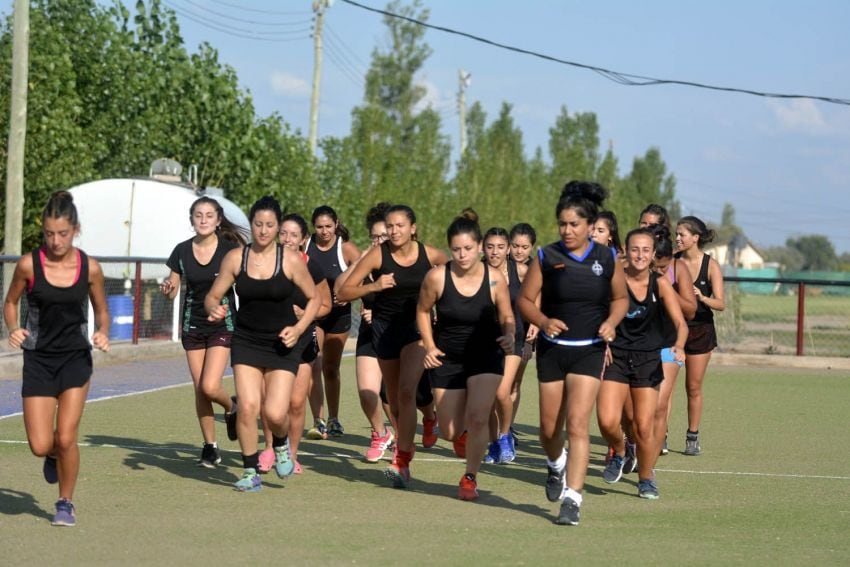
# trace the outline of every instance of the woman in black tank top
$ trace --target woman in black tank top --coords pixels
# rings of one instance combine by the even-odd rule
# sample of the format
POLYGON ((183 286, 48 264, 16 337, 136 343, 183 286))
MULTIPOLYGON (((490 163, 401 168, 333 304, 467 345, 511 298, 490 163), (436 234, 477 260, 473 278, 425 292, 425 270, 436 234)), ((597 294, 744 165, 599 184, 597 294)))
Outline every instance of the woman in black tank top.
MULTIPOLYGON (((351 305, 347 302, 341 302, 335 298, 330 314, 317 325, 317 335, 322 355, 314 362, 316 379, 314 379, 310 396, 312 404, 317 404, 313 416, 318 420, 322 419, 324 395, 327 395, 328 409, 327 434, 332 437, 338 437, 344 435, 344 429, 339 420, 340 392, 340 365, 345 343, 349 335, 351 320, 351 305), (324 392, 322 388, 321 376, 324 376, 324 392)), ((312 219, 314 232, 307 247, 307 253, 313 262, 319 263, 327 278, 329 286, 333 290, 336 278, 344 272, 348 265, 360 258, 360 252, 356 245, 349 241, 348 231, 340 222, 334 208, 324 205, 313 210, 312 219)))
POLYGON ((693 292, 697 302, 696 315, 688 322, 689 336, 686 346, 686 389, 688 400, 688 429, 686 434, 684 455, 693 456, 699 455, 701 451, 698 436, 703 406, 702 387, 712 351, 717 345, 716 333, 713 317, 713 310, 720 311, 725 309, 723 276, 719 264, 703 251, 703 247, 714 239, 715 233, 706 226, 704 222, 696 217, 688 216, 679 220, 676 229, 677 257, 682 259, 690 272, 695 278, 693 285, 693 292))
POLYGON ((222 263, 221 270, 205 300, 205 306, 211 321, 224 320, 229 308, 220 301, 235 283, 240 302, 231 349, 231 357, 239 406, 237 427, 244 469, 243 476, 234 486, 238 490, 247 492, 260 490, 257 420, 262 405, 263 417, 273 433, 276 472, 283 479, 295 470, 288 448, 288 413, 292 389, 302 352, 295 347, 318 313, 320 300, 306 265, 297 254, 284 251, 277 241, 282 214, 278 203, 273 197, 263 197, 252 206, 249 216, 253 241, 246 249, 229 251, 222 263), (288 300, 297 287, 307 300, 302 318, 297 319, 288 300))
POLYGON ((77 442, 79 423, 82 416, 92 373, 91 346, 89 342, 86 299, 90 301, 95 315, 95 329, 90 342, 104 352, 109 350, 109 315, 104 292, 104 277, 99 263, 74 246, 72 241, 80 229, 77 211, 70 192, 60 191, 51 196, 42 214, 44 245, 38 250, 24 256, 17 262, 4 305, 4 319, 9 332, 8 342, 11 348, 24 348, 22 398, 28 443, 33 454, 44 459, 43 469, 45 481, 59 484, 59 496, 52 525, 75 526, 75 510, 72 500, 79 470, 80 453, 77 442), (28 309, 25 327, 19 325, 19 301, 25 293, 28 309))
POLYGON ((482 237, 475 213, 468 210, 448 227, 447 238, 452 257, 452 262, 429 271, 422 286, 417 307, 417 322, 425 350, 424 367, 429 370, 436 403, 440 435, 445 439, 457 442, 462 435, 466 437, 461 456, 466 458, 466 470, 459 483, 458 496, 461 500, 473 500, 478 497, 476 477, 486 450, 489 436, 489 419, 503 372, 503 354, 513 352, 515 324, 506 280, 500 271, 489 267, 481 258, 482 237), (436 328, 432 331, 432 310, 436 305, 436 328))
POLYGON ((419 345, 419 338, 415 323, 415 309, 421 283, 431 266, 445 264, 446 256, 443 252, 415 240, 416 218, 412 209, 404 205, 394 205, 388 209, 385 218, 389 239, 380 246, 369 250, 340 287, 337 296, 340 301, 352 301, 374 292, 376 296, 373 312, 373 340, 386 388, 389 402, 398 427, 397 451, 393 463, 384 472, 396 487, 407 487, 410 478, 409 463, 413 456, 416 421, 416 391, 423 368, 424 349, 419 345), (370 273, 374 280, 370 285, 363 284, 370 273))

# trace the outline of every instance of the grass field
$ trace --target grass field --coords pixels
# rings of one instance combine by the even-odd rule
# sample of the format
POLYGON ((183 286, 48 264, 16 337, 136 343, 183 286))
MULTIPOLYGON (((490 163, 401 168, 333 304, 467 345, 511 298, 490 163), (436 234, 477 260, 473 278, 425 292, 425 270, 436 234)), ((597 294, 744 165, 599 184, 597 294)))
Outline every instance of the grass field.
MULTIPOLYGON (((365 463, 361 457, 369 433, 356 403, 352 382, 345 384, 342 416, 347 432, 340 442, 303 442, 301 460, 306 472, 284 482, 268 474, 262 492, 242 495, 230 489, 242 467, 236 444, 227 442, 222 423, 218 428, 224 450, 223 465, 212 471, 195 467, 198 449, 190 387, 183 387, 89 404, 82 424, 82 469, 76 498, 79 525, 71 530, 49 526, 57 491, 41 479, 41 462, 29 454, 20 417, 0 420, 0 561, 3 565, 80 564, 303 564, 307 565, 380 564, 441 565, 594 563, 663 564, 847 564, 850 547, 850 463, 845 446, 850 378, 837 372, 713 367, 707 380, 701 457, 684 457, 684 373, 677 389, 668 456, 660 457, 656 470, 662 499, 649 502, 636 497, 636 474, 629 475, 616 485, 606 485, 600 476, 604 448, 594 424, 591 467, 579 527, 561 527, 551 523, 558 508, 543 497, 544 465, 536 434, 536 380, 530 367, 520 414, 520 454, 516 464, 484 467, 478 481, 482 497, 474 504, 456 500, 456 487, 464 465, 452 455, 450 443, 441 440, 433 450, 418 450, 413 465, 414 482, 408 491, 390 489, 381 475, 382 466, 365 463)), ((352 376, 353 359, 345 358, 342 376, 352 376)))

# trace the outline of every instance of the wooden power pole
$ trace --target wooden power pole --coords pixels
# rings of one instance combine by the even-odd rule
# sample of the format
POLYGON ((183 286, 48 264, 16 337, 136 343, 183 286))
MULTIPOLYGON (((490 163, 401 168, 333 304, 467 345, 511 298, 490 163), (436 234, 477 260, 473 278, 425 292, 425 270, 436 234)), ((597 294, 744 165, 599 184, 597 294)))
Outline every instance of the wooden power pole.
POLYGON ((460 150, 460 158, 462 158, 465 152, 467 144, 466 129, 466 98, 465 94, 466 90, 470 84, 471 74, 461 69, 459 73, 458 109, 460 126, 460 138, 459 142, 460 150))
POLYGON ((321 74, 322 56, 322 30, 325 10, 329 7, 329 0, 314 0, 313 5, 313 10, 316 14, 316 19, 313 37, 314 41, 314 67, 312 89, 308 140, 311 153, 315 156, 317 146, 318 128, 318 112, 321 74))

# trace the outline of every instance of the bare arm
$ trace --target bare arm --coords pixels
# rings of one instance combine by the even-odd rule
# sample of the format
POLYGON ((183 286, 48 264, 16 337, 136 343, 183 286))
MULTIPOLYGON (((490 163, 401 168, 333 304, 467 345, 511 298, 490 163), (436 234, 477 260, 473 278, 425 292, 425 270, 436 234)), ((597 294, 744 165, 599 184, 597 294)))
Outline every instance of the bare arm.
POLYGON ((104 288, 104 277, 101 266, 96 260, 89 258, 89 295, 94 314, 96 331, 92 335, 92 342, 95 347, 105 352, 109 352, 109 337, 110 317, 106 300, 104 288))
POLYGON ((169 275, 160 285, 160 291, 169 299, 174 299, 180 287, 180 275, 172 270, 169 275))
POLYGON ((599 336, 609 342, 613 340, 616 335, 616 328, 624 317, 628 309, 628 302, 627 287, 624 270, 621 264, 615 262, 615 267, 611 282, 611 297, 608 317, 600 326, 598 333, 599 336))
POLYGON ((22 343, 30 333, 27 330, 19 326, 19 302, 26 288, 27 281, 33 279, 33 273, 32 256, 28 254, 21 257, 16 265, 11 283, 4 302, 4 320, 9 332, 8 342, 11 347, 16 349, 20 347, 22 343))
POLYGON ((679 294, 673 289, 672 285, 666 277, 659 277, 658 282, 659 290, 667 315, 674 324, 677 334, 676 344, 672 347, 676 360, 680 361, 684 361, 684 347, 688 337, 688 330, 686 322, 679 303, 679 294))
POLYGON ((512 354, 515 341, 515 333, 516 325, 513 312, 510 301, 510 295, 507 284, 504 277, 501 272, 494 270, 490 270, 491 288, 491 296, 496 306, 497 314, 502 331, 501 335, 498 339, 500 347, 508 354, 512 354))
POLYGON ((697 301, 702 303, 712 309, 718 311, 723 311, 725 307, 724 279, 719 264, 712 258, 709 263, 709 278, 712 288, 712 297, 705 297, 699 290, 694 287, 694 292, 697 301))
POLYGON ((364 286, 363 281, 372 271, 380 269, 381 265, 381 248, 375 247, 368 251, 365 256, 356 263, 353 270, 343 281, 342 285, 335 286, 338 300, 349 302, 362 297, 372 292, 379 292, 396 284, 392 274, 384 274, 376 281, 364 286))
POLYGON ((237 276, 241 270, 242 248, 237 248, 227 253, 223 259, 218 275, 213 284, 204 301, 204 306, 210 321, 216 321, 223 320, 227 314, 228 310, 228 305, 221 305, 221 301, 233 285, 237 276))
POLYGON ((432 266, 436 266, 445 265, 448 261, 448 257, 445 252, 432 246, 426 244, 425 248, 428 259, 432 266))
POLYGON ((425 368, 435 368, 443 365, 440 357, 445 354, 436 347, 431 324, 431 311, 441 295, 445 274, 446 266, 438 266, 430 270, 426 275, 421 286, 416 311, 416 321, 426 353, 424 361, 425 368))
POLYGON ((691 287, 691 283, 693 279, 687 266, 682 260, 675 259, 675 271, 678 290, 679 305, 686 320, 691 320, 695 316, 697 305, 696 298, 691 287))
POLYGON ((314 320, 321 304, 321 300, 306 264, 298 254, 284 254, 283 269, 285 277, 289 277, 301 291, 307 300, 302 317, 292 326, 287 326, 280 332, 279 336, 286 347, 290 348, 294 347, 300 337, 309 327, 314 320))

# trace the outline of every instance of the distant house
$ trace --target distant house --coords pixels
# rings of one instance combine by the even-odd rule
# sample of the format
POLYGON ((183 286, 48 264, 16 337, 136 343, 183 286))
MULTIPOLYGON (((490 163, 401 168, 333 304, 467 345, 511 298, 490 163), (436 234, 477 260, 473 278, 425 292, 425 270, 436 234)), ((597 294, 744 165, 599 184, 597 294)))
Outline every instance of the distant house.
POLYGON ((744 235, 740 234, 733 237, 730 241, 724 242, 715 242, 706 246, 705 251, 722 266, 732 266, 737 268, 752 269, 761 269, 765 268, 765 262, 764 257, 752 243, 744 235))

